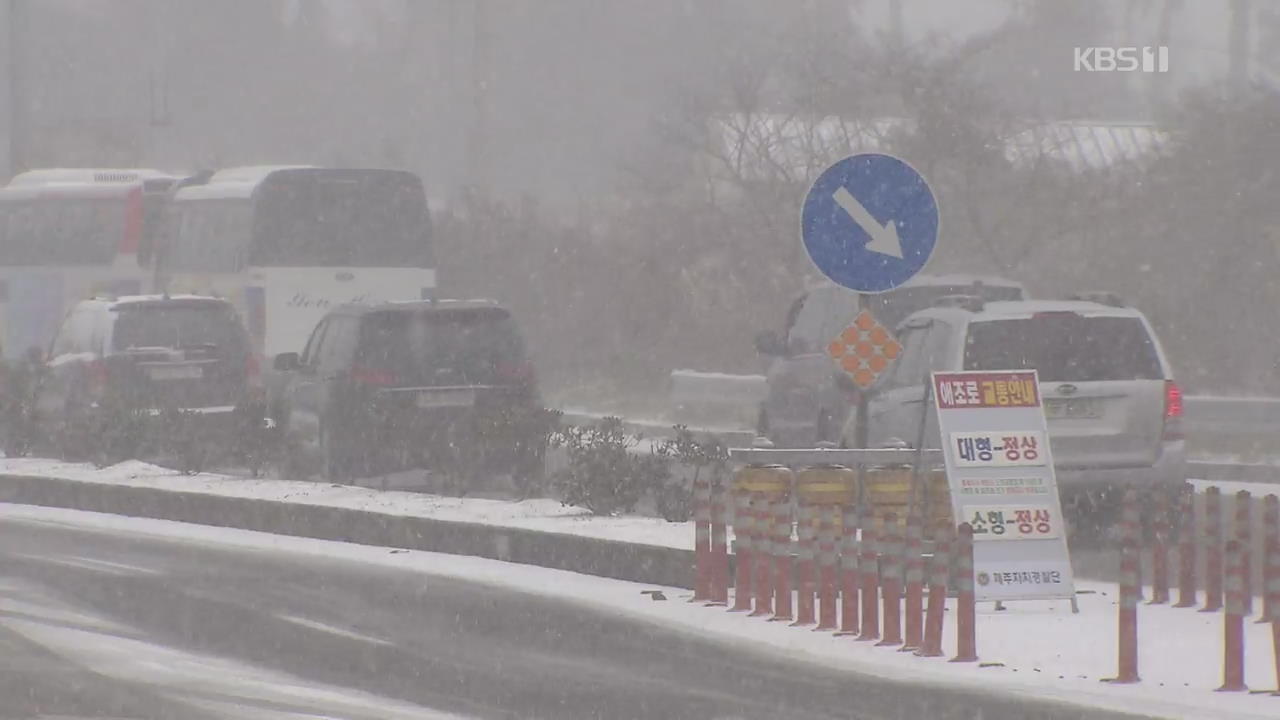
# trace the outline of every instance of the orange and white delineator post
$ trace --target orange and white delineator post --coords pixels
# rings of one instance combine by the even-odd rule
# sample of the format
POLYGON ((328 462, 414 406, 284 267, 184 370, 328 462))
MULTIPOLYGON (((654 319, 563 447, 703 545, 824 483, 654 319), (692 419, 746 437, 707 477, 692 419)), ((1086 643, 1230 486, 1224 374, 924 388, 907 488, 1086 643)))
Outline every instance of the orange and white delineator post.
POLYGON ((1205 582, 1206 594, 1205 603, 1202 612, 1214 612, 1222 609, 1223 599, 1222 581, 1223 577, 1221 495, 1218 487, 1212 486, 1205 490, 1204 497, 1205 517, 1204 521, 1205 565, 1206 577, 1205 582))
POLYGON ((819 616, 816 631, 833 631, 837 629, 839 580, 839 558, 838 549, 840 514, 841 510, 839 505, 826 504, 817 506, 818 518, 817 548, 819 616))
POLYGON ((841 603, 841 623, 839 635, 856 635, 859 627, 859 557, 860 550, 858 536, 863 515, 859 507, 853 504, 847 504, 842 508, 843 516, 841 531, 842 540, 840 559, 841 581, 840 597, 841 603))
POLYGON ((1170 599, 1169 587, 1168 560, 1169 549, 1168 544, 1170 535, 1169 498, 1167 493, 1162 487, 1153 491, 1153 515, 1152 573, 1152 595, 1148 604, 1156 605, 1168 603, 1170 599))
POLYGON ((955 546, 954 583, 958 593, 957 612, 957 653, 949 662, 976 662, 978 658, 976 650, 976 603, 974 569, 973 528, 968 522, 959 524, 955 546))
POLYGON ((797 523, 797 538, 795 571, 796 617, 793 626, 807 626, 816 624, 816 540, 815 507, 800 502, 796 507, 797 523))
POLYGON ((1122 546, 1120 563, 1119 596, 1117 623, 1118 669, 1116 677, 1107 679, 1107 682, 1123 684, 1135 683, 1140 680, 1138 672, 1138 626, 1137 609, 1140 598, 1140 585, 1141 581, 1139 539, 1140 528, 1134 518, 1137 511, 1137 493, 1130 489, 1124 496, 1124 513, 1126 520, 1121 524, 1122 546))
POLYGON ((1270 622, 1272 626, 1273 656, 1276 677, 1277 689, 1273 694, 1280 697, 1280 537, 1276 537, 1267 545, 1265 560, 1269 578, 1267 586, 1266 600, 1268 605, 1275 611, 1270 622))
POLYGON ((861 529, 860 552, 859 562, 861 605, 862 613, 858 641, 878 640, 880 636, 879 601, 879 540, 875 516, 869 513, 861 529))
POLYGON ((805 558, 809 561, 807 572, 797 574, 799 583, 801 575, 807 581, 802 589, 799 603, 806 603, 805 611, 798 614, 796 625, 817 623, 817 630, 827 631, 836 629, 838 592, 838 528, 841 521, 840 509, 856 498, 857 476, 851 468, 835 464, 821 464, 806 468, 796 473, 795 490, 799 511, 802 517, 801 526, 808 540, 805 558), (818 618, 814 616, 815 593, 820 601, 818 618))
POLYGON ((774 607, 775 575, 777 563, 774 553, 772 501, 762 493, 753 499, 753 506, 757 541, 753 555, 755 560, 754 582, 755 598, 755 608, 749 615, 753 617, 774 615, 774 607))
POLYGON ((711 579, 712 575, 711 564, 711 490, 709 477, 701 476, 693 480, 693 514, 695 534, 695 579, 694 594, 690 602, 705 602, 711 598, 711 579))
POLYGON ((902 651, 913 651, 922 646, 923 598, 923 590, 925 575, 923 552, 922 519, 918 513, 911 513, 908 517, 906 526, 905 567, 904 638, 902 651))
POLYGON ((903 550, 904 544, 901 528, 895 515, 890 513, 884 516, 884 539, 880 546, 881 554, 881 595, 883 603, 882 616, 882 638, 876 646, 892 646, 901 645, 903 641, 902 634, 901 609, 903 585, 903 550))
POLYGON ((1223 617, 1223 646, 1224 650, 1223 673, 1224 681, 1217 691, 1228 692, 1242 692, 1248 689, 1244 680, 1244 638, 1243 625, 1246 608, 1244 601, 1245 587, 1244 573, 1247 555, 1241 542, 1233 539, 1226 545, 1225 610, 1223 617))
POLYGON ((724 483, 717 482, 710 485, 710 512, 711 516, 710 537, 710 592, 709 605, 725 607, 728 603, 729 567, 727 529, 731 519, 731 499, 724 483))
POLYGON ((774 586, 775 609, 771 621, 788 621, 792 619, 792 592, 791 588, 793 563, 792 558, 792 539, 793 523, 791 498, 787 496, 774 498, 771 504, 772 516, 772 530, 770 538, 775 559, 774 586))
POLYGON ((734 569, 734 602, 730 612, 747 612, 751 610, 752 593, 751 584, 753 565, 753 547, 756 542, 754 536, 754 511, 752 507, 752 494, 738 485, 740 474, 735 476, 733 493, 734 503, 734 513, 732 525, 734 537, 733 541, 734 569))
POLYGON ((1240 545, 1239 550, 1242 554, 1240 574, 1240 578, 1243 585, 1242 590, 1243 614, 1247 616, 1252 614, 1253 598, 1252 565, 1252 514, 1253 502, 1251 494, 1248 490, 1241 490, 1235 495, 1234 516, 1234 538, 1240 545))
POLYGON ((1184 483, 1180 490, 1178 499, 1179 515, 1181 519, 1178 550, 1179 562, 1179 577, 1178 581, 1179 593, 1178 602, 1172 607, 1183 608, 1194 607, 1197 603, 1197 588, 1195 576, 1196 562, 1196 533, 1197 529, 1195 520, 1194 487, 1189 483, 1184 483))
MULTIPOLYGON (((772 503, 783 500, 789 496, 794 477, 789 467, 773 464, 745 465, 735 473, 733 484, 734 492, 739 494, 739 508, 746 511, 737 518, 740 523, 749 516, 746 538, 750 544, 747 558, 739 558, 737 595, 733 610, 748 610, 751 599, 756 601, 752 616, 771 615, 773 611, 773 571, 774 559, 772 551, 772 503), (740 495, 746 495, 745 501, 740 495)), ((735 527, 735 536, 740 529, 735 527)))
POLYGON ((934 547, 929 570, 929 591, 923 642, 916 654, 922 657, 939 657, 943 656, 942 639, 947 589, 953 569, 953 530, 949 520, 943 520, 938 522, 933 535, 934 547))
POLYGON ((1263 548, 1263 613, 1258 622, 1271 622, 1280 623, 1280 497, 1270 493, 1264 500, 1262 513, 1264 537, 1263 548))

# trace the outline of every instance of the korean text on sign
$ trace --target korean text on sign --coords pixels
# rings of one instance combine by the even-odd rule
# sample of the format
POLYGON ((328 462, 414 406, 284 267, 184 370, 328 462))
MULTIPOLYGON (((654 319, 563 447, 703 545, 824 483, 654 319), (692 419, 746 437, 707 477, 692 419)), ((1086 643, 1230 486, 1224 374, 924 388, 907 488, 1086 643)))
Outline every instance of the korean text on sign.
POLYGON ((1011 496, 1026 495, 1049 495, 1049 488, 1044 478, 1036 477, 977 478, 961 478, 958 483, 961 495, 1011 496))
POLYGON ((957 467, 979 467, 1040 466, 1045 464, 1043 453, 1044 439, 1040 431, 983 431, 950 433, 950 442, 957 467))
POLYGON ((1061 522, 1050 506, 965 506, 963 517, 973 528, 975 541, 984 540, 1009 540, 1054 539, 1060 537, 1061 522))
POLYGON ((1024 375, 996 374, 968 374, 961 378, 940 375, 936 379, 936 392, 940 409, 971 408, 1034 407, 1040 404, 1038 389, 1035 381, 1024 375))
POLYGON ((1006 572, 1000 571, 984 573, 987 583, 982 583, 980 577, 980 583, 984 585, 993 582, 997 585, 1049 585, 1058 584, 1063 581, 1063 575, 1061 571, 1044 569, 1046 570, 1006 572))

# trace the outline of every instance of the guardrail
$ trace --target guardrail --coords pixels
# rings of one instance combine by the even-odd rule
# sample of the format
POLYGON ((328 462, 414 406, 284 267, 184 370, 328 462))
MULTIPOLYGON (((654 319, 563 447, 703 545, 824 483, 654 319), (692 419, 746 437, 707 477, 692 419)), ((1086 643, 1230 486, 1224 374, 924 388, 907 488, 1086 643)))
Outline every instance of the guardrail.
POLYGON ((1216 396, 1189 396, 1184 399, 1185 422, 1187 433, 1224 435, 1237 434, 1272 434, 1280 438, 1280 398, 1262 397, 1253 398, 1216 396))
MULTIPOLYGON (((1201 395, 1184 397, 1185 427, 1191 460, 1188 464, 1191 477, 1216 482, 1280 483, 1280 398, 1265 397, 1251 398, 1201 395)), ((754 430, 741 427, 719 427, 704 424, 690 428, 697 435, 718 437, 731 447, 743 448, 751 446, 755 436, 754 430)), ((635 434, 655 438, 672 437, 674 422, 666 420, 640 420, 623 418, 624 428, 635 434)), ((607 414, 572 409, 565 412, 565 421, 572 424, 596 422, 607 414)), ((685 381, 714 377, 713 385, 723 388, 734 385, 727 378, 734 377, 711 374, 682 373, 685 381)), ((742 387, 758 387, 758 376, 740 376, 742 387)), ((687 397, 697 396, 691 392, 687 397)))

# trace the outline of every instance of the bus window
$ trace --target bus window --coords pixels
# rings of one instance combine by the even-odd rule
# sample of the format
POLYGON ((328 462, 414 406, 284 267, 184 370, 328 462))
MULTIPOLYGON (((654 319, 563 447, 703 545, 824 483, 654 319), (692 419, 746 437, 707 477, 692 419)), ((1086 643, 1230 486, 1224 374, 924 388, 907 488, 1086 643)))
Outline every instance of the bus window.
POLYGON ((109 265, 114 259, 125 231, 125 206, 123 202, 104 200, 55 200, 32 199, 0 204, 0 223, 4 226, 3 241, 0 245, 0 266, 30 266, 109 265))
POLYGON ((180 203, 174 207, 176 232, 171 236, 171 244, 165 258, 166 269, 174 271, 221 273, 237 272, 243 268, 248 248, 251 205, 248 200, 220 200, 216 201, 180 203))
POLYGON ((421 185, 414 176, 398 172, 334 171, 326 175, 314 173, 287 174, 284 179, 264 185, 256 201, 255 240, 251 264, 261 266, 430 267, 431 259, 429 218, 421 185))

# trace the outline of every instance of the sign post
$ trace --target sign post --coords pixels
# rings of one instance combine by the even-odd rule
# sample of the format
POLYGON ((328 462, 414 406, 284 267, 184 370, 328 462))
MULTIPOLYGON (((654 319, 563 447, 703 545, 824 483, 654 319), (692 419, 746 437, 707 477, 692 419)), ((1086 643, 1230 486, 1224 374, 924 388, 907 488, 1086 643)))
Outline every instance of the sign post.
POLYGON ((977 599, 991 601, 1070 598, 1075 609, 1075 592, 1063 518, 1036 371, 935 372, 931 376, 955 520, 972 524, 974 535, 974 576, 977 599))
MULTIPOLYGON (((904 283, 924 267, 936 245, 940 221, 937 203, 926 181, 916 170, 899 158, 874 152, 849 156, 831 165, 819 175, 806 195, 801 212, 801 236, 808 255, 820 272, 839 285, 859 293, 859 313, 869 313, 865 295, 886 292, 904 283)), ((861 387, 856 408, 856 446, 866 446, 866 387, 861 387)))

